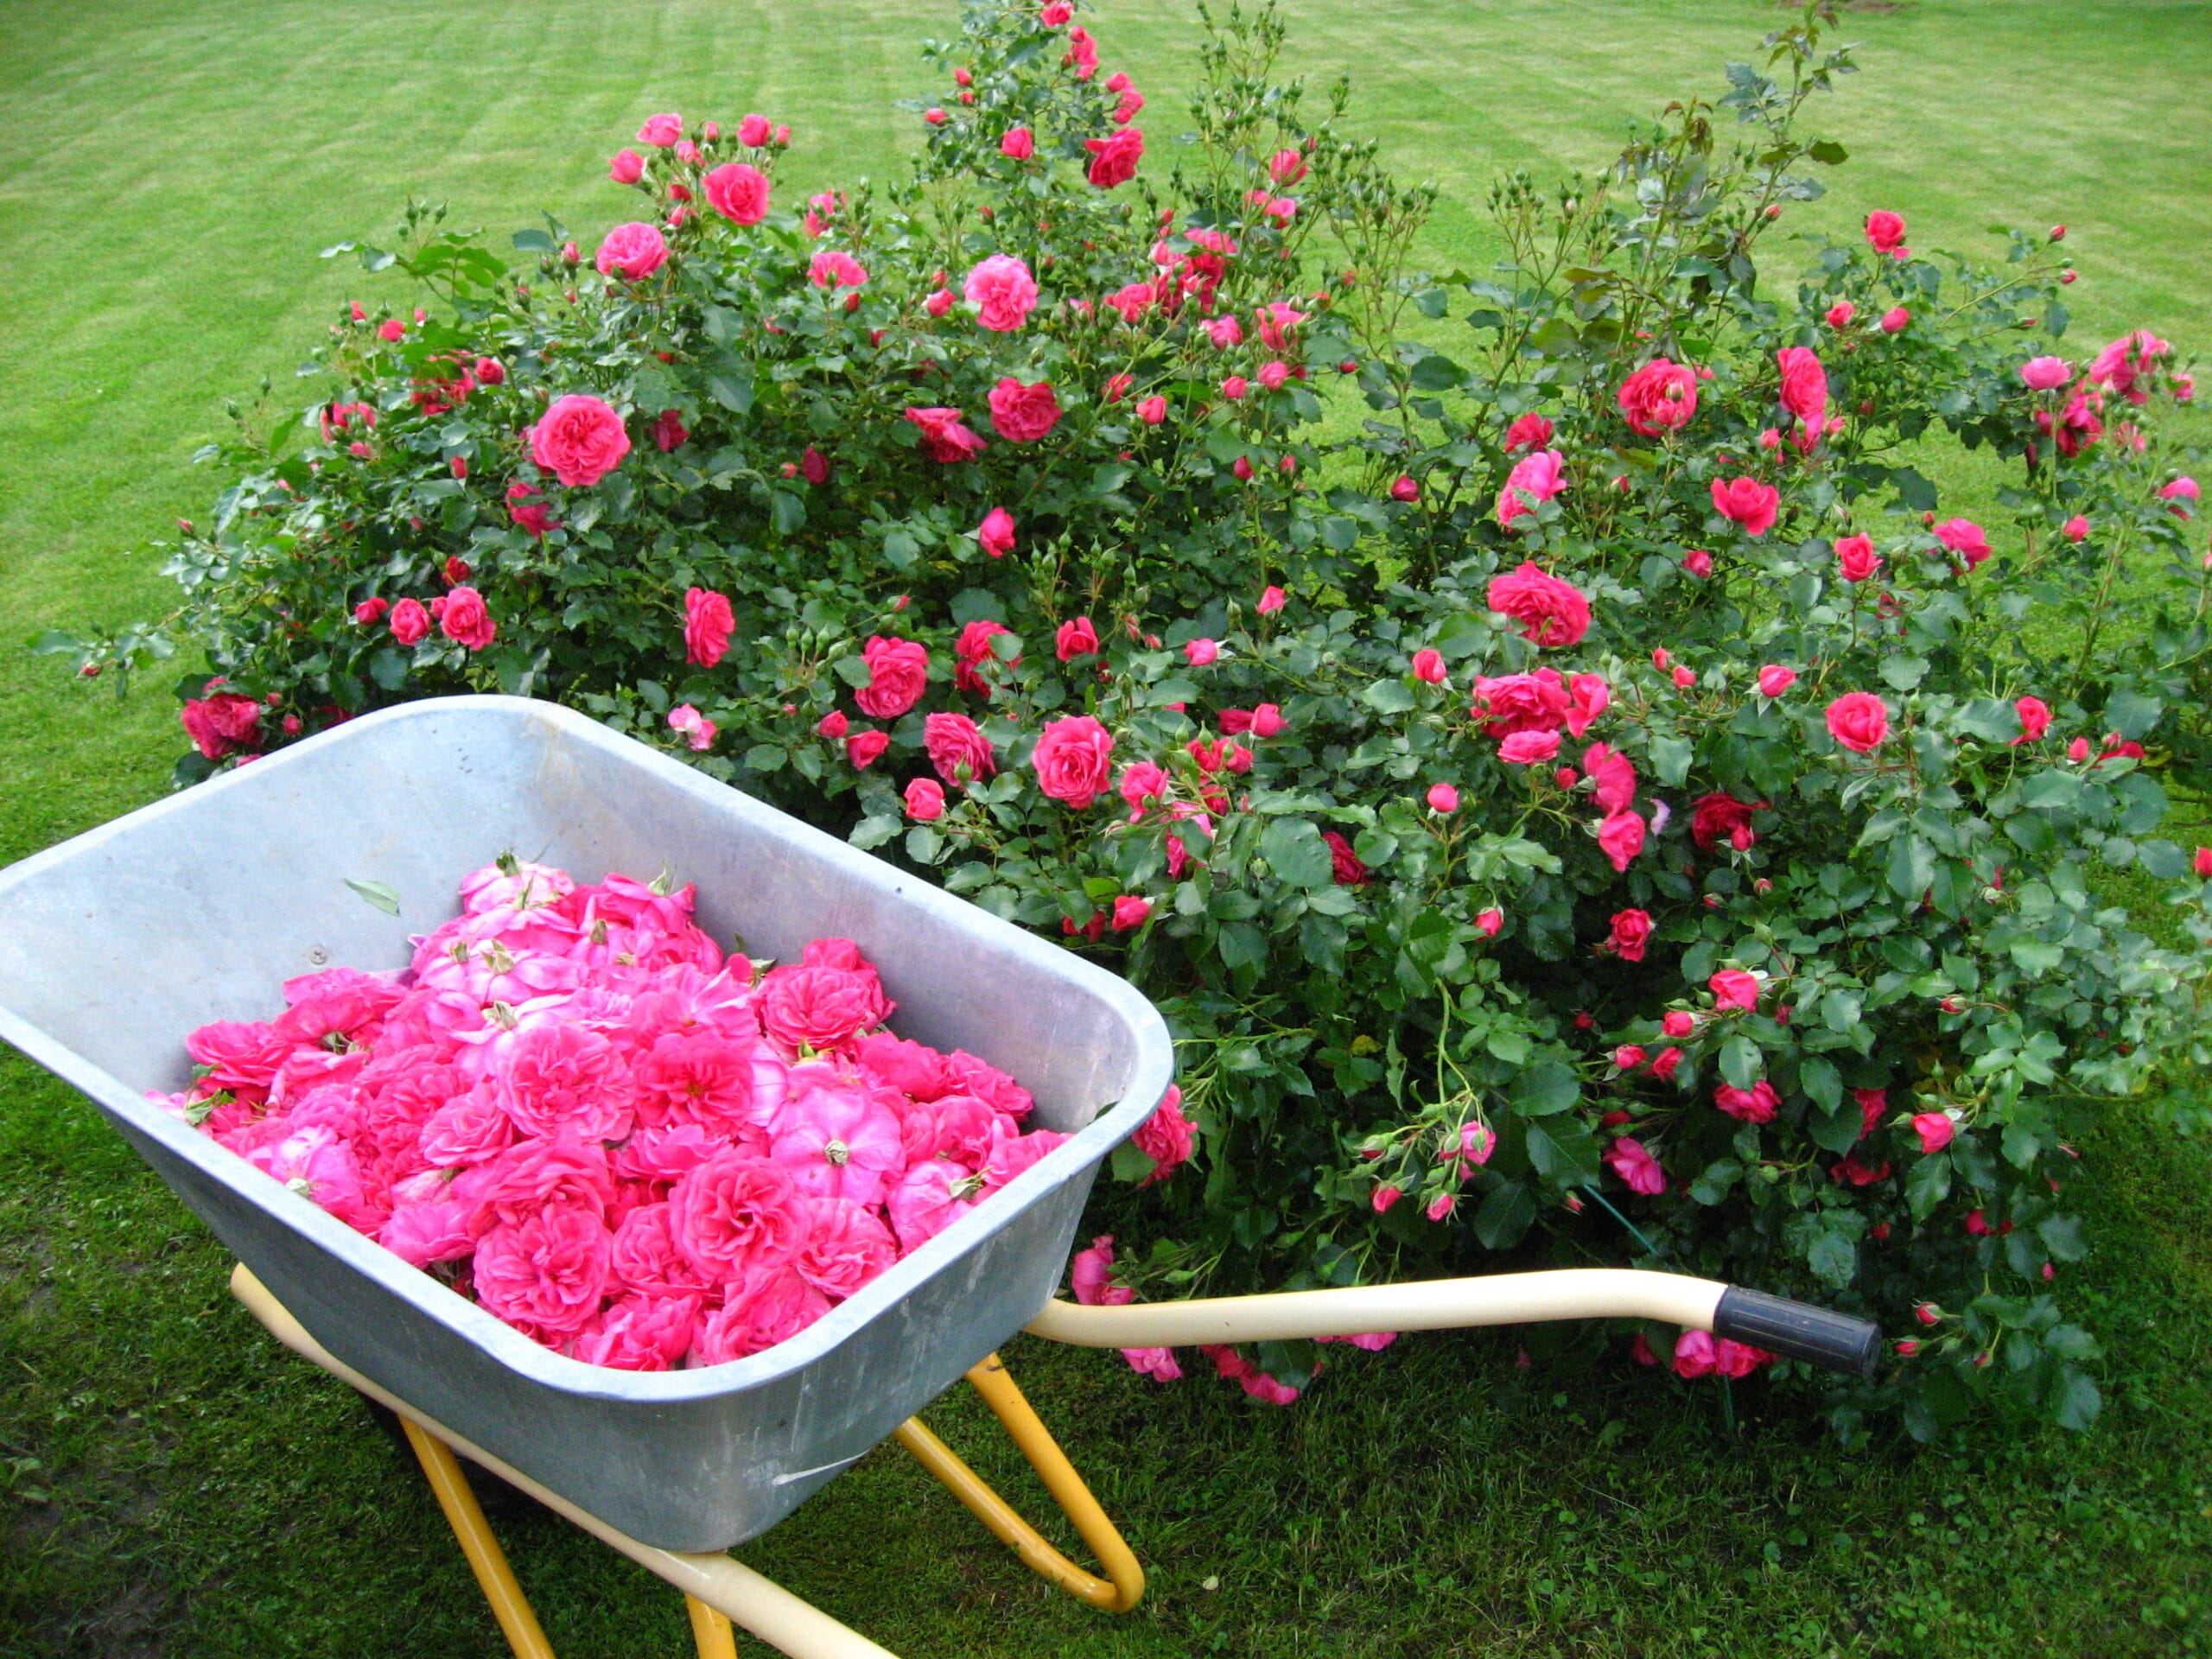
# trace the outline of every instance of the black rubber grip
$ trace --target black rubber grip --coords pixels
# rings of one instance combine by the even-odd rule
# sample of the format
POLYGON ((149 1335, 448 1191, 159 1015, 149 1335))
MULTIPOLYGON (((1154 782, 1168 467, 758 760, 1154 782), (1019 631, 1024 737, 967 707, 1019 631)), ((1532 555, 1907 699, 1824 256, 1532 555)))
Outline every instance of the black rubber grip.
POLYGON ((1884 1344, 1883 1328, 1872 1322, 1764 1293, 1731 1287, 1723 1292, 1713 1315, 1713 1334, 1740 1342, 1790 1358, 1862 1377, 1872 1376, 1884 1344))

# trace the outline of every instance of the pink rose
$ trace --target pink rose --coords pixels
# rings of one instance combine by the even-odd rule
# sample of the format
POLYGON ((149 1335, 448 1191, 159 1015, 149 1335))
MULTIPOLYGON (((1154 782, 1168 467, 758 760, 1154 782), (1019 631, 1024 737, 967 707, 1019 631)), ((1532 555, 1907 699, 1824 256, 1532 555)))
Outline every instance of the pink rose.
POLYGON ((986 447, 984 440, 964 424, 962 412, 956 409, 938 407, 910 407, 904 411, 906 418, 921 430, 920 448, 927 459, 945 464, 954 464, 972 459, 986 447))
POLYGON ((1747 1090, 1723 1084, 1715 1089, 1715 1104, 1723 1113, 1746 1123, 1763 1124, 1773 1120, 1778 1111, 1779 1096, 1770 1084, 1762 1079, 1747 1090))
POLYGON ((718 592, 692 587, 686 592, 683 634, 689 662, 709 669, 716 665, 726 653, 734 624, 734 612, 728 597, 718 592))
POLYGON ((1659 436, 1680 429, 1694 416, 1698 404, 1696 371, 1661 356, 1644 364, 1626 378, 1617 392, 1617 404, 1630 429, 1643 436, 1659 436))
POLYGON ((1756 1009, 1760 987, 1758 976, 1746 971, 1724 969, 1711 975, 1707 984, 1716 998, 1716 1008, 1731 1008, 1749 1012, 1756 1009))
POLYGON ((1548 762, 1556 758, 1560 748, 1560 740, 1557 732, 1528 731, 1514 734, 1502 741, 1499 750, 1499 759, 1507 764, 1528 766, 1548 762))
POLYGON ((2051 355, 2042 355, 2031 359, 2021 365, 2019 375, 2024 384, 2031 390, 2041 391, 2054 390, 2066 384, 2072 377, 2071 365, 2063 359, 2051 355))
POLYGON ((1540 413, 1529 412, 1518 416, 1509 425, 1504 440, 1504 451, 1508 454, 1545 448, 1551 443, 1554 430, 1553 423, 1540 413))
POLYGON ((1907 308, 1898 305, 1884 313, 1879 320, 1878 326, 1883 333, 1892 335, 1903 332, 1910 324, 1910 313, 1907 308))
POLYGON ((2012 741, 2014 746, 2039 741, 2049 732, 2052 719, 2051 711, 2044 701, 2031 695, 2018 699, 2014 706, 2023 727, 2022 735, 2012 741))
POLYGON ((696 752, 704 752, 711 748, 719 729, 716 722, 706 717, 691 703, 680 703, 671 709, 667 716, 667 723, 671 730, 683 736, 690 748, 696 752))
POLYGON ((1871 753, 1881 745, 1888 734, 1888 716, 1885 703, 1878 695, 1855 691, 1839 697, 1828 705, 1825 714, 1827 729, 1835 741, 1847 748, 1860 753, 1871 753))
POLYGON ((1840 330, 1848 326, 1856 314, 1856 308, 1851 302, 1838 302, 1831 306, 1824 315, 1824 320, 1830 327, 1840 330))
POLYGON ((969 272, 963 285, 963 297, 978 308, 977 324, 987 330, 1008 333, 1020 330, 1037 302, 1039 289, 1027 264, 1018 257, 997 253, 982 261, 969 272))
POLYGON ((1140 129, 1125 125, 1106 139, 1087 138, 1083 143, 1092 157, 1087 175, 1090 184, 1103 189, 1111 189, 1135 177, 1144 149, 1143 136, 1140 129))
POLYGON ((1168 410, 1168 404, 1165 397, 1154 394, 1141 399, 1136 407, 1140 419, 1147 425, 1156 426, 1165 422, 1168 410))
POLYGON ((1447 783, 1440 782, 1432 785, 1426 792, 1425 800, 1430 810, 1440 815, 1448 816, 1457 811, 1461 801, 1456 787, 1447 783))
POLYGON ((692 1123, 725 1135, 736 1135, 752 1119, 756 1093, 755 1043, 736 1039, 709 1026, 683 1027, 658 1033, 634 1065, 639 1092, 639 1121, 652 1125, 692 1123))
POLYGON ((663 1298, 634 1295, 623 1298, 575 1337, 573 1356, 587 1363, 636 1371, 656 1371, 669 1369, 690 1349, 701 1306, 700 1299, 690 1295, 663 1298))
POLYGON ((1725 481, 1717 477, 1711 480, 1710 490, 1714 510, 1723 517, 1739 524, 1747 535, 1758 537, 1776 523, 1780 492, 1749 476, 1740 476, 1725 481))
POLYGON ((1643 961, 1653 929, 1652 918, 1642 909, 1626 909, 1617 912, 1611 918, 1609 937, 1605 947, 1624 962, 1637 963, 1643 961))
POLYGON ((861 653, 871 675, 868 684, 855 692, 855 701, 863 712, 877 719, 893 719, 910 710, 926 690, 928 658, 926 648, 915 642, 871 635, 861 653))
POLYGON ((1828 382, 1816 353, 1807 347, 1789 346, 1777 352, 1777 360, 1780 373, 1778 401, 1788 412, 1809 427, 1823 423, 1828 403, 1828 382))
POLYGON ((855 1083, 834 1081, 804 1087, 785 1101, 772 1122, 770 1156, 789 1173, 800 1192, 812 1198, 842 1198, 863 1205, 877 1205, 905 1166, 899 1119, 876 1091, 855 1083))
POLYGON ((645 160, 633 150, 623 149, 610 162, 609 175, 613 181, 626 185, 635 184, 642 175, 645 168, 645 160))
POLYGON ((595 257, 595 266, 602 275, 616 275, 632 282, 643 281, 661 268, 668 257, 668 246, 659 229, 651 223, 639 221, 619 225, 608 232, 595 257))
POLYGON ((615 1231, 609 1253, 613 1279, 625 1287, 652 1297, 673 1297, 703 1294, 715 1281, 713 1276, 695 1268, 676 1244, 671 1230, 673 1210, 668 1203, 643 1204, 624 1217, 615 1231))
POLYGON ((1001 153, 1007 157, 1020 161, 1030 159, 1034 151, 1033 134, 1026 126, 1009 129, 1002 137, 1000 146, 1001 153))
POLYGON ((557 1336, 574 1333, 598 1312, 608 1274, 610 1236, 598 1213, 582 1206, 555 1203, 518 1221, 494 1225, 478 1240, 470 1273, 477 1300, 497 1317, 537 1333, 557 1336))
POLYGON ((1112 736, 1095 717, 1086 715, 1059 718, 1046 723, 1031 758, 1043 793, 1079 810, 1088 809, 1109 782, 1112 736))
POLYGON ((1933 533, 1945 548, 1964 558, 1969 569, 1977 567, 1991 556, 1993 550, 1981 526, 1970 520, 1955 517, 1936 525, 1933 533))
POLYGON ((770 187, 767 178, 755 168, 741 162, 721 165, 707 174, 702 182, 709 206, 727 219, 741 226, 754 225, 763 219, 769 206, 770 187))
POLYGON ((681 117, 672 112, 649 116, 637 134, 637 141, 656 147, 668 148, 677 143, 684 136, 681 117))
POLYGON ((1760 669, 1758 678, 1758 690, 1762 696, 1770 699, 1779 698, 1796 683, 1798 677, 1794 670, 1781 664, 1766 664, 1760 669))
POLYGON ((1056 632, 1056 655, 1061 662, 1069 662, 1078 657, 1096 653, 1099 643, 1095 626, 1088 617, 1077 617, 1060 625, 1056 632))
POLYGON ((1503 912, 1492 906, 1478 912, 1473 922, 1476 930, 1488 938, 1495 938, 1503 929, 1504 919, 1503 912))
POLYGON ((444 635, 474 652, 481 651, 493 642, 497 630, 480 594, 472 586, 456 586, 446 595, 439 613, 440 627, 444 635))
POLYGON ((555 400, 537 423, 527 430, 532 458, 538 467, 552 471, 565 487, 591 487, 619 466, 632 448, 621 418, 606 402, 590 395, 569 394, 555 400))
POLYGON ((813 286, 827 289, 858 289, 869 280, 868 271, 850 255, 842 251, 824 250, 817 251, 811 257, 809 267, 809 281, 813 286))
POLYGON ((1587 633, 1591 618, 1587 600, 1573 585, 1546 574, 1532 562, 1525 562, 1514 571, 1491 578, 1484 600, 1490 608, 1512 617, 1522 624, 1522 635, 1541 647, 1560 647, 1579 644, 1587 633))
POLYGON ((1186 642, 1183 648, 1187 662, 1193 666, 1209 666, 1217 659, 1219 652, 1218 643, 1211 639, 1199 638, 1186 642))
POLYGON ((1906 223, 1899 214, 1885 210, 1876 210, 1866 216, 1865 229, 1868 242, 1876 251, 1886 253, 1892 252, 1903 244, 1906 232, 1906 223))
POLYGON ((419 601, 408 597, 400 601, 392 607, 389 626, 395 642, 404 647, 413 647, 427 637, 430 627, 430 613, 419 601))
POLYGON ((376 1234, 377 1242, 414 1266, 423 1268, 434 1263, 461 1260, 474 1252, 477 1243, 467 1227, 467 1206, 448 1200, 431 1200, 399 1205, 376 1234))
POLYGON ((943 786, 936 779, 918 778, 909 781, 904 791, 903 801, 907 816, 918 823, 935 822, 943 817, 947 804, 943 786))
POLYGON ((1725 837, 1738 851, 1747 851, 1757 839, 1752 828, 1753 815, 1766 804, 1741 802, 1724 792, 1708 792, 1693 803, 1692 837, 1700 850, 1710 851, 1725 837))
POLYGON ((807 1243, 792 1262, 797 1274, 815 1289, 835 1302, 847 1298, 897 1262, 898 1249, 890 1231, 872 1208, 840 1197, 814 1197, 806 1200, 810 1225, 807 1243))
POLYGON ((1062 413, 1049 381, 1027 385, 1012 377, 1001 378, 988 396, 993 425, 1001 437, 1013 443, 1039 441, 1052 430, 1062 413))
POLYGON ((994 558, 1001 557, 1014 550, 1016 543, 1016 524, 1011 515, 1003 507, 994 507, 984 518, 976 532, 979 543, 986 553, 994 558))
POLYGON ((1135 1147, 1154 1161, 1154 1168, 1141 1184, 1148 1185, 1167 1181, 1191 1156, 1195 1146, 1195 1128, 1181 1110, 1181 1090, 1171 1084, 1158 1108, 1136 1130, 1132 1138, 1135 1147))
POLYGON ((1552 499, 1566 488, 1562 458, 1556 450, 1544 449, 1523 457, 1512 467, 1495 503, 1495 517, 1501 527, 1510 528, 1516 518, 1532 514, 1535 504, 1552 499))
POLYGON ((777 967, 763 979, 757 999, 760 1022, 766 1035, 794 1050, 803 1046, 822 1051, 836 1049, 862 1032, 885 1024, 895 1007, 885 995, 874 970, 800 964, 777 967))
MULTIPOLYGON (((220 759, 233 749, 255 742, 264 705, 256 699, 223 691, 203 699, 186 702, 181 713, 181 723, 201 755, 210 760, 220 759)), ((423 615, 423 632, 427 632, 428 615, 418 604, 415 609, 423 615)), ((398 634, 398 623, 396 613, 392 630, 398 634)), ((411 601, 402 601, 402 607, 416 603, 411 601)), ((416 643, 404 639, 402 645, 416 643)))
POLYGON ((737 140, 745 146, 756 149, 767 147, 772 138, 772 125, 765 116, 756 113, 749 113, 738 124, 737 140))
POLYGON ((984 1179, 957 1164, 931 1158, 912 1166, 893 1189, 887 1206, 903 1254, 910 1254, 973 1208, 984 1179))
POLYGON ((1915 1114, 1910 1121, 1911 1128, 1919 1138, 1921 1152, 1924 1154, 1932 1154, 1946 1148, 1952 1141, 1955 1134, 1955 1124, 1948 1114, 1941 1112, 1915 1114))
POLYGON ((1609 813, 1598 826, 1597 843, 1618 872, 1623 873, 1644 848, 1647 825, 1643 817, 1630 810, 1623 810, 1609 813))
POLYGON ((1665 1192, 1668 1181, 1661 1165, 1637 1140, 1626 1136, 1617 1138, 1605 1154, 1605 1160, 1633 1192, 1643 1196, 1656 1196, 1665 1192))
POLYGON ((550 1138, 566 1134, 586 1141, 618 1141, 628 1135, 632 1122, 631 1069, 609 1039, 580 1024, 550 1022, 520 1030, 501 1050, 493 1070, 496 1100, 523 1135, 550 1138))
POLYGON ((1691 576, 1701 580, 1710 578, 1713 569, 1713 562, 1710 551, 1694 548, 1685 554, 1682 562, 1683 568, 1691 576))
POLYGON ((1116 897, 1113 904, 1110 925, 1116 931, 1129 931, 1141 926, 1149 917, 1152 908, 1152 901, 1141 896, 1125 894, 1116 897))
MULTIPOLYGON (((995 693, 992 680, 1001 660, 993 641, 1001 637, 1011 637, 1011 631, 997 622, 983 617, 966 625, 955 642, 955 688, 988 698, 995 693), (982 671, 988 664, 995 673, 988 677, 982 671)), ((1018 654, 1005 664, 1008 668, 1020 662, 1018 654)))
POLYGON ((677 1182, 669 1198, 669 1233, 681 1256, 710 1284, 733 1285, 763 1280, 793 1260, 806 1242, 810 1218, 791 1174, 775 1161, 733 1147, 699 1166, 677 1182))
POLYGON ((1839 538, 1835 543, 1840 571, 1844 579, 1855 583, 1869 580, 1882 566, 1883 562, 1876 553, 1872 538, 1865 535, 1853 535, 1839 538))
POLYGON ((992 777, 997 770, 994 748, 973 720, 963 715, 947 713, 929 715, 925 720, 924 747, 933 766, 946 783, 961 785, 992 777))
POLYGON ((803 1331, 830 1308, 829 1300, 788 1267, 748 1284, 747 1295, 730 1300, 700 1323, 695 1340, 694 1357, 704 1366, 723 1363, 767 1350, 803 1331))
POLYGON ((1432 648, 1424 648, 1414 652, 1411 664, 1411 672, 1417 680, 1428 684, 1444 684, 1447 682, 1448 672, 1445 660, 1440 652, 1432 648))

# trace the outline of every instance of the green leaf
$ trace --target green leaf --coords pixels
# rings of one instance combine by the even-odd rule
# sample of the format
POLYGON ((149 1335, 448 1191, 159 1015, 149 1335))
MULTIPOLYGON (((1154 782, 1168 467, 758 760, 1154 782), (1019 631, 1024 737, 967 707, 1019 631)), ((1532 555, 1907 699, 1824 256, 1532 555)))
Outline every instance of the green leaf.
POLYGON ((1823 1229, 1815 1236, 1807 1253, 1808 1266, 1815 1274, 1827 1283, 1839 1289, 1847 1287, 1855 1276, 1858 1264, 1858 1251, 1855 1241, 1849 1234, 1835 1229, 1823 1229))
POLYGON ((908 856, 917 863, 926 865, 934 863, 944 845, 942 835, 929 824, 918 824, 907 831, 905 845, 908 856))
POLYGON ((2102 1397, 2094 1381, 2077 1368, 2069 1364, 2063 1367, 2054 1383, 2047 1403, 2052 1418, 2060 1426, 2080 1433, 2092 1427, 2102 1410, 2102 1397))
POLYGON ((754 390, 750 365, 747 364, 733 372, 711 373, 708 379, 708 390, 710 397, 717 403, 732 412, 741 416, 748 413, 753 404, 754 390))
POLYGON ((1952 1169, 1949 1159, 1940 1154, 1920 1158, 1911 1164, 1906 1175, 1905 1188, 1909 1209, 1916 1222, 1925 1222, 1952 1189, 1952 1169))
POLYGON ((1260 929, 1249 922, 1232 922, 1221 926, 1217 939, 1217 948, 1223 963, 1232 969, 1242 967, 1259 968, 1266 963, 1268 953, 1267 940, 1260 929))
POLYGON ((1668 787, 1679 787, 1687 779, 1694 756, 1694 745, 1688 740, 1676 737, 1655 735, 1649 741, 1649 752, 1660 783, 1668 787))
POLYGON ((372 653, 369 661, 369 672, 372 678, 379 688, 388 691, 397 691, 405 683, 410 670, 410 656, 393 647, 384 647, 372 653))
POLYGON ((1885 683, 1901 692, 1911 690, 1920 683, 1928 671, 1929 664, 1926 658, 1912 656, 1901 655, 1885 658, 1878 671, 1885 683))
POLYGON ((849 834, 849 841, 854 847, 865 850, 879 846, 897 836, 901 827, 899 820, 890 817, 872 817, 862 819, 849 834))
POLYGON ((1270 818, 1261 837, 1260 852, 1280 879, 1292 886, 1310 889, 1328 887, 1333 884, 1333 862, 1330 849, 1311 820, 1295 817, 1270 818))
POLYGON ((2106 730, 2117 731, 2123 739, 2139 739, 2148 734, 2157 725, 2165 708, 2160 698, 2126 690, 2114 692, 2107 702, 2103 721, 2106 730))
POLYGON ((346 886, 373 907, 396 918, 400 913, 400 901, 397 893, 387 885, 370 880, 346 878, 346 886))
POLYGON ((1516 1081, 1511 1090, 1511 1102, 1516 1113, 1523 1116, 1543 1116, 1567 1110, 1580 1100, 1580 1085, 1572 1068, 1558 1061, 1544 1061, 1525 1070, 1516 1081))
POLYGON ((1719 1068, 1724 1078, 1737 1088, 1748 1090, 1761 1078, 1764 1070, 1764 1060, 1761 1050, 1751 1039, 1740 1033, 1730 1036, 1722 1046, 1718 1058, 1719 1068))
POLYGON ((1128 1185, 1136 1185, 1149 1178, 1157 1167, 1155 1160, 1138 1148, 1133 1142, 1125 1141, 1116 1147, 1110 1157, 1110 1169, 1115 1179, 1128 1185))
POLYGON ((1491 1191, 1477 1211, 1472 1224, 1478 1238, 1487 1249, 1504 1249, 1520 1242, 1538 1217, 1538 1205, 1534 1195, 1525 1183, 1510 1179, 1491 1191))
POLYGON ((2032 938, 2020 938, 2013 941, 2008 948, 2014 961, 2024 972, 2037 976, 2059 966, 2065 956, 2063 946, 2032 938))
POLYGON ((1399 715, 1411 710, 1415 705, 1414 693, 1402 680, 1388 679, 1372 682, 1363 693, 1363 699, 1370 707, 1384 715, 1399 715))
POLYGON ((2045 1218, 2037 1225, 2037 1233, 2054 1259, 2063 1262, 2076 1262, 2087 1256, 2088 1249, 2081 1236, 2079 1217, 2072 1216, 2056 1216, 2045 1218))

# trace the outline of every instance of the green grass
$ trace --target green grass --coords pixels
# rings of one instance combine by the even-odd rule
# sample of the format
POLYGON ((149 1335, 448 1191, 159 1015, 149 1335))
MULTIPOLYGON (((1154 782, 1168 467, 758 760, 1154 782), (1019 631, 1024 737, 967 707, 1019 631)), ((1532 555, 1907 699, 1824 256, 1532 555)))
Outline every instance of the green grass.
MULTIPOLYGON (((2169 1654, 2212 1651, 2211 1157, 2119 1120, 2088 1140, 2081 1187, 2101 1250, 2069 1291, 2109 1344, 2107 1418, 2089 1437, 2035 1434, 1977 1450, 1837 1452, 1798 1415, 1742 1390, 1743 1423, 1729 1432, 1714 1395, 1624 1372, 1516 1368, 1513 1339, 1429 1338, 1338 1363, 1305 1405, 1275 1414, 1204 1379, 1160 1390, 1104 1357, 1017 1343, 1008 1357, 1154 1572, 1146 1609, 1116 1622, 1046 1593, 894 1449, 874 1454, 745 1556, 905 1654, 2169 1654)), ((80 693, 21 648, 41 627, 159 613, 170 594, 138 548, 211 493, 186 458, 264 372, 283 383, 340 297, 382 290, 320 247, 387 225, 411 188, 501 232, 545 207, 590 232, 620 207, 602 162, 647 111, 770 112, 798 129, 795 188, 883 173, 914 130, 890 101, 928 90, 912 44, 951 26, 948 7, 404 0, 350 10, 302 0, 10 0, 0 36, 0 861, 21 856, 156 796, 178 741, 160 687, 125 704, 80 693)), ((224 1255, 79 1097, 10 1057, 0 1083, 0 1655, 486 1654, 498 1639, 417 1479, 344 1392, 277 1352, 223 1293, 224 1255)), ((2202 127, 2212 9, 2196 4, 1930 1, 1847 18, 1867 70, 1818 118, 1855 152, 1805 225, 1844 230, 1876 204, 1906 213, 1916 246, 1986 249, 1991 223, 2067 221, 2084 279, 2071 293, 2085 334, 2145 323, 2198 349, 2212 344, 2212 175, 2202 127)), ((1355 73, 1361 117, 1403 168, 1445 188, 1427 252, 1439 268, 1489 258, 1479 204, 1497 171, 1600 165, 1628 122, 1678 92, 1717 89, 1717 67, 1785 14, 1750 0, 1636 0, 1605 5, 1297 0, 1294 63, 1355 73)), ((557 1646, 570 1655, 673 1654, 685 1641, 675 1594, 540 1513, 518 1504, 499 1518, 557 1646)), ((1194 34, 1186 6, 1118 5, 1099 24, 1109 64, 1136 74, 1154 143, 1173 132, 1194 34)), ((993 1479, 1043 1503, 974 1402, 955 1395, 931 1415, 993 1479)))

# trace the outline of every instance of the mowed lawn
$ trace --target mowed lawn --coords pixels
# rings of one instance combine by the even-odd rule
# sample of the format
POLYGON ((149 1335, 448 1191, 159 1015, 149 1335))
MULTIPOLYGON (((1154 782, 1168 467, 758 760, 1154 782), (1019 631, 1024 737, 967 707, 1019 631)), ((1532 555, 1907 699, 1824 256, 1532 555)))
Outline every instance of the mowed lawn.
MULTIPOLYGON (((1628 1371, 1522 1368, 1514 1337, 1419 1338, 1337 1363, 1305 1404, 1277 1413, 1204 1378, 1162 1390, 1103 1357, 1017 1342, 1007 1357, 1154 1573, 1146 1608, 1116 1621, 1042 1589, 895 1448, 877 1452, 743 1556, 905 1655, 2168 1655, 2212 1650, 2212 1150, 2157 1139, 2125 1113, 2086 1139, 2080 1193, 2100 1249, 2066 1289, 2108 1345, 2107 1417, 2090 1436, 1980 1434, 1971 1446, 1838 1451, 1805 1413, 1743 1389, 1732 1427, 1716 1395, 1628 1371)), ((949 5, 429 0, 6 0, 0 34, 0 863, 155 798, 178 746, 173 702, 158 683, 126 704, 73 687, 22 647, 41 628, 161 614, 172 592, 143 549, 177 516, 203 516, 213 481, 187 461, 264 374, 294 403, 293 369, 343 298, 401 292, 317 250, 349 235, 385 233, 410 189, 504 236, 547 208, 589 241, 629 200, 604 180, 604 158, 652 111, 788 120, 798 137, 785 192, 887 173, 917 129, 893 100, 933 93, 915 44, 954 28, 949 5)), ((277 1351, 223 1292, 226 1256, 82 1101, 12 1056, 0 1059, 0 1655, 480 1655, 500 1650, 484 1607, 410 1465, 344 1392, 277 1351)), ((1916 246, 1988 251, 1991 225, 2066 222, 2083 278, 2069 295, 2087 345, 2138 324, 2212 348, 2212 5, 1910 0, 1846 16, 1866 69, 1814 117, 1854 152, 1803 225, 1845 231, 1875 205, 1905 213, 1916 246)), ((1719 67, 1788 15, 1756 0, 1297 0, 1291 60, 1317 80, 1350 71, 1359 118, 1404 171, 1443 187, 1428 255, 1439 270, 1487 262, 1481 201, 1497 173, 1602 165, 1629 122, 1676 95, 1720 91, 1719 67)), ((509 1504, 496 1516, 558 1649, 570 1656, 675 1655, 688 1642, 676 1594, 537 1510, 509 1504)), ((1091 17, 1108 67, 1128 69, 1152 101, 1141 123, 1164 160, 1198 39, 1191 7, 1132 0, 1091 17)), ((931 1421, 1033 1510, 1044 1499, 973 1402, 953 1395, 931 1421)))

